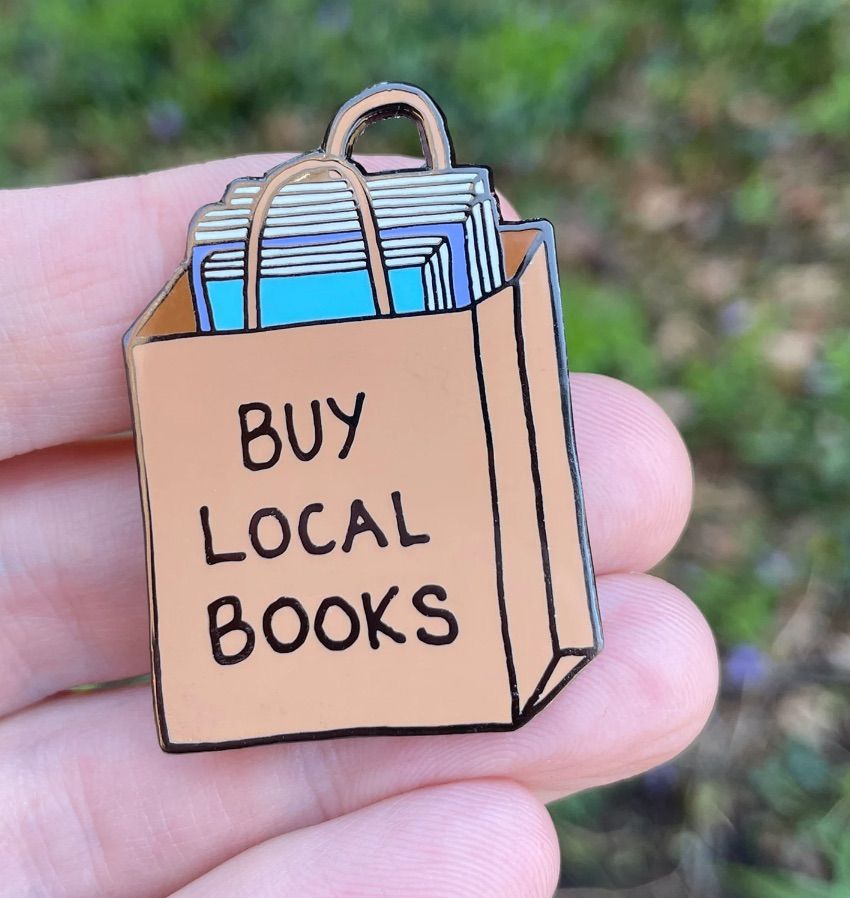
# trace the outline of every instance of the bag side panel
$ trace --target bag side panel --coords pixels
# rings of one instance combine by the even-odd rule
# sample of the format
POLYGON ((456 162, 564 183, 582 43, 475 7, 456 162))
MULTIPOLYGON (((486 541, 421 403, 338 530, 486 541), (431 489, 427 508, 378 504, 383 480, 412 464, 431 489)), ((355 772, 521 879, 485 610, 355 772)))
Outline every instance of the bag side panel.
POLYGON ((529 401, 530 415, 551 582, 551 597, 557 646, 563 652, 593 654, 601 647, 594 578, 587 535, 572 425, 560 301, 554 269, 555 261, 551 232, 543 230, 544 236, 518 278, 520 351, 529 401))
POLYGON ((547 595, 547 575, 543 561, 543 535, 538 517, 538 502, 533 473, 522 379, 520 375, 515 315, 519 298, 514 287, 508 287, 475 306, 479 323, 481 367, 484 377, 489 417, 492 431, 494 468, 498 506, 504 598, 512 659, 516 677, 518 700, 516 714, 530 699, 557 651, 555 636, 547 595))

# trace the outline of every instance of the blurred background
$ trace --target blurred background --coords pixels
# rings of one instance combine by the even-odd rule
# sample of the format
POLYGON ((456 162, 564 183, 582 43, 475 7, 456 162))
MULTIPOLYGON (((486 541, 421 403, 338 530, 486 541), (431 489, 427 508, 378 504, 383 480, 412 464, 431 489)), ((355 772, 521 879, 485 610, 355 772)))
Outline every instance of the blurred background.
MULTIPOLYGON (((850 8, 844 0, 474 0, 325 0, 143 0, 0 0, 0 186, 12 187, 131 173, 229 154, 315 147, 338 104, 376 80, 410 80, 432 93, 448 115, 460 161, 492 164, 497 184, 528 216, 548 216, 557 228, 572 367, 619 376, 652 393, 683 430, 696 466, 696 509, 684 540, 659 572, 693 595, 719 635, 724 685, 716 714, 696 746, 679 759, 630 782, 580 795, 551 807, 562 841, 565 897, 834 898, 850 895, 850 611, 846 599, 850 577, 850 8)), ((418 152, 414 129, 390 122, 370 132, 367 149, 418 152)))

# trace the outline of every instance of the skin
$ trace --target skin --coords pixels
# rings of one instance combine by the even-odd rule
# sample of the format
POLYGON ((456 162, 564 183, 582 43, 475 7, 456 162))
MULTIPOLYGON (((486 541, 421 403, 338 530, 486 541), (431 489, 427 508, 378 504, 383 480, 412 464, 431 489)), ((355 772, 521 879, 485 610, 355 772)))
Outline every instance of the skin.
MULTIPOLYGON (((164 755, 157 746, 147 686, 70 696, 61 692, 78 683, 124 678, 149 671, 142 529, 132 445, 121 433, 130 427, 120 336, 178 265, 185 246, 185 227, 193 212, 238 175, 262 173, 281 158, 266 156, 221 161, 137 177, 52 188, 0 192, 0 221, 6 223, 0 247, 0 617, 0 872, 8 895, 95 898, 322 896, 550 896, 556 887, 561 854, 542 802, 638 773, 676 755, 698 735, 713 705, 718 680, 715 644, 700 611, 676 588, 645 573, 665 557, 682 532, 691 504, 692 472, 686 449, 671 422, 647 396, 621 382, 588 373, 572 375, 575 423, 606 639, 605 651, 542 713, 517 733, 327 741, 183 756, 164 755)), ((398 167, 403 159, 366 160, 374 168, 398 167)), ((505 218, 517 217, 504 201, 505 218)))

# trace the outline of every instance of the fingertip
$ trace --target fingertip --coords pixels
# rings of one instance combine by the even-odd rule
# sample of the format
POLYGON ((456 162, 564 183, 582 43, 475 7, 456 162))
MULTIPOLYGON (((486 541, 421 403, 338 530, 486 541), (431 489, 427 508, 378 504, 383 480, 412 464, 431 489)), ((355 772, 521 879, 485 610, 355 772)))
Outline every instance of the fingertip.
POLYGON ((658 404, 643 392, 619 380, 602 375, 581 373, 573 375, 571 380, 577 447, 587 508, 588 527, 598 572, 646 571, 665 557, 678 541, 690 513, 693 488, 693 474, 689 453, 676 427, 658 404))
POLYGON ((654 657, 644 652, 637 684, 636 703, 660 724, 656 748, 673 756, 688 746, 701 732, 713 709, 719 684, 719 666, 715 638, 703 614, 690 598, 671 583, 650 575, 614 575, 601 578, 602 612, 608 611, 610 637, 605 649, 617 654, 625 664, 634 664, 640 645, 657 645, 654 657), (667 734, 673 741, 665 745, 667 734))
POLYGON ((612 729, 613 743, 621 748, 611 752, 611 763, 620 768, 616 778, 634 774, 671 759, 686 749, 701 732, 713 709, 718 687, 718 661, 714 637, 701 611, 681 590, 666 581, 644 574, 614 574, 599 579, 599 588, 606 639, 606 646, 595 669, 589 668, 585 684, 589 692, 599 688, 618 709, 618 717, 612 729), (629 683, 628 704, 622 701, 624 683, 629 683))
MULTIPOLYGON (((557 887, 560 870, 560 847, 552 820, 544 805, 527 789, 510 779, 483 779, 439 785, 420 790, 421 798, 415 810, 418 820, 427 822, 427 807, 432 808, 442 824, 443 836, 451 842, 466 843, 468 862, 474 869, 467 882, 488 882, 499 889, 496 894, 513 897, 519 895, 537 898, 550 898, 557 887)), ((443 857, 446 850, 437 846, 443 857)))
POLYGON ((701 732, 713 709, 718 683, 718 661, 713 635, 698 607, 676 587, 646 574, 613 574, 597 578, 605 642, 604 649, 562 694, 520 733, 526 773, 520 780, 548 799, 635 775, 681 754, 701 732))

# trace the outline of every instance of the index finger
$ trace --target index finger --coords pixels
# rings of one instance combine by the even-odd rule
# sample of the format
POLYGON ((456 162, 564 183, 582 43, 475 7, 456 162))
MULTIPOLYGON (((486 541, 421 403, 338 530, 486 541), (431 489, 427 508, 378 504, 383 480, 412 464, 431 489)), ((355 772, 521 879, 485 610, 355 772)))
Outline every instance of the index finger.
MULTIPOLYGON (((287 158, 287 154, 233 158, 138 176, 65 186, 0 192, 0 433, 0 459, 49 446, 126 430, 129 426, 129 408, 123 372, 122 335, 160 289, 183 258, 188 224, 198 207, 219 197, 230 180, 246 175, 259 175, 287 158)), ((416 161, 402 157, 372 157, 362 160, 367 168, 389 169, 414 166, 416 161)))

